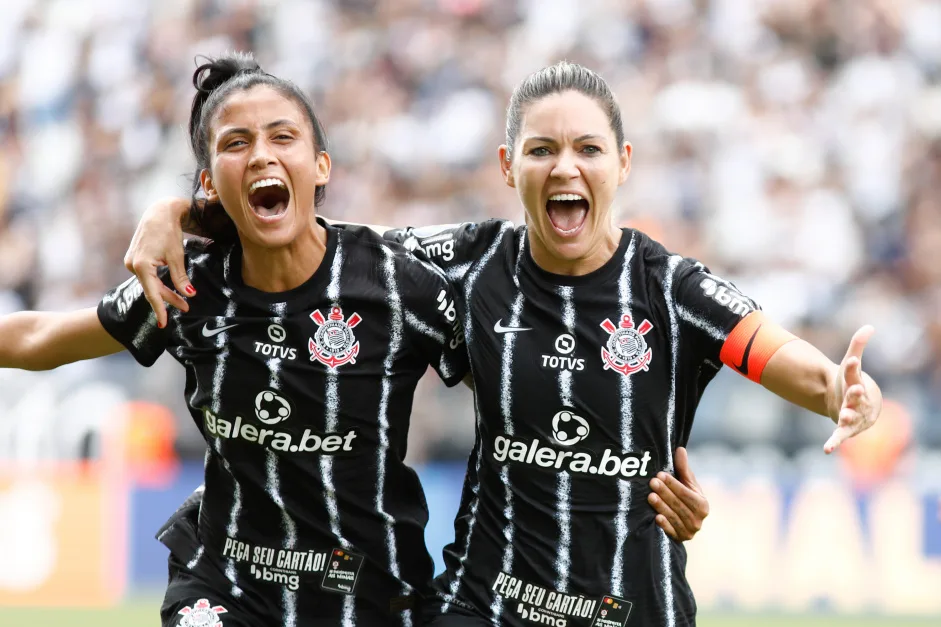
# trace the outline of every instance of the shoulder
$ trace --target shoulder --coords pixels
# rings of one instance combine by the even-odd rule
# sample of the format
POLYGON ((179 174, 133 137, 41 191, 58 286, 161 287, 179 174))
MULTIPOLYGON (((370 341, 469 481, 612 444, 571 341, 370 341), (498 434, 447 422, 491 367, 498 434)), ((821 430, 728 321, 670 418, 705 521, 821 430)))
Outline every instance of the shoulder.
POLYGON ((634 249, 634 256, 642 261, 645 270, 653 281, 671 282, 675 276, 693 271, 708 270, 701 262, 695 259, 670 250, 660 242, 641 231, 634 229, 624 229, 625 233, 632 237, 631 245, 634 249))

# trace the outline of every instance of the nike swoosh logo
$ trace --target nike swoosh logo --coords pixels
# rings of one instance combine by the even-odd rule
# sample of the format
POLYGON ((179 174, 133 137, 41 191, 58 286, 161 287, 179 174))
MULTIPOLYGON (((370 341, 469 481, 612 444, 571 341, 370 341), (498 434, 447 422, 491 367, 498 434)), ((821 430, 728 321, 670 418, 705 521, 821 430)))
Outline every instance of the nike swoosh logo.
POLYGON ((235 324, 218 327, 213 329, 208 328, 208 323, 202 327, 201 333, 203 337, 212 337, 220 333, 239 325, 235 324))
POLYGON ((742 358, 742 361, 740 365, 736 365, 735 368, 741 373, 746 376, 748 375, 748 360, 753 343, 762 325, 760 323, 746 345, 742 358))
POLYGON ((531 328, 525 327, 506 327, 502 325, 502 318, 495 323, 494 327, 494 331, 500 334, 507 333, 511 333, 532 330, 531 328))

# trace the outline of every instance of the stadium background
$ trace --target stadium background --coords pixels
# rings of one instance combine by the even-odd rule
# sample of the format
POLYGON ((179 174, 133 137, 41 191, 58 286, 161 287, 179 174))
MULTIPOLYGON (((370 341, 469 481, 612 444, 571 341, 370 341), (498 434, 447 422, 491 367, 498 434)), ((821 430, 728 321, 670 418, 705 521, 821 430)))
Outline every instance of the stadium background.
MULTIPOLYGON (((252 49, 269 72, 292 79, 312 94, 328 133, 335 168, 323 213, 333 218, 397 225, 522 217, 517 198, 503 184, 495 163, 509 91, 525 74, 565 57, 598 70, 616 90, 635 152, 633 172, 617 201, 620 222, 643 229, 675 250, 701 259, 760 301, 771 316, 839 360, 854 329, 866 321, 878 328, 863 362, 888 399, 880 425, 830 459, 821 452, 830 427, 826 420, 798 411, 726 369, 710 387, 698 413, 690 444, 692 463, 711 502, 712 513, 690 549, 689 572, 706 625, 937 624, 941 619, 941 263, 941 1, 923 0, 4 0, 0 33, 0 311, 87 307, 127 276, 121 260, 141 211, 162 196, 187 194, 191 163, 185 133, 195 55, 252 49)), ((0 371, 0 625, 155 624, 167 553, 152 537, 159 524, 200 480, 202 444, 181 400, 182 370, 167 356, 147 371, 124 355, 44 373, 0 371)), ((447 391, 428 376, 416 400, 409 456, 424 477, 433 517, 427 536, 436 558, 447 537, 474 425, 467 390, 447 391)))

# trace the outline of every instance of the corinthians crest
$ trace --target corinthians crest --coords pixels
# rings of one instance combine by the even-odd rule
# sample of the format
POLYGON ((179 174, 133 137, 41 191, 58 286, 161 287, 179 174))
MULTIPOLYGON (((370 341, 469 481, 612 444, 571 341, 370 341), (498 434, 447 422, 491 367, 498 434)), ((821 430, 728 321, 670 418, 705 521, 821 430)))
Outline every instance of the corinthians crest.
POLYGON ((626 376, 630 375, 640 370, 647 371, 652 357, 651 349, 649 349, 643 336, 653 328, 653 324, 646 319, 635 329, 631 315, 626 314, 621 317, 620 324, 616 326, 607 318, 600 326, 610 334, 605 347, 600 348, 605 370, 610 369, 617 371, 626 376))
POLYGON ((338 307, 332 307, 326 320, 319 310, 315 310, 310 317, 319 327, 313 338, 309 338, 308 348, 311 354, 311 361, 317 360, 330 367, 335 368, 348 363, 355 363, 360 347, 352 331, 363 319, 355 312, 348 319, 344 319, 342 309, 338 307))
POLYGON ((200 599, 191 607, 184 607, 177 613, 184 616, 179 623, 180 627, 223 627, 222 621, 218 619, 218 615, 228 611, 222 606, 212 606, 207 599, 200 599))

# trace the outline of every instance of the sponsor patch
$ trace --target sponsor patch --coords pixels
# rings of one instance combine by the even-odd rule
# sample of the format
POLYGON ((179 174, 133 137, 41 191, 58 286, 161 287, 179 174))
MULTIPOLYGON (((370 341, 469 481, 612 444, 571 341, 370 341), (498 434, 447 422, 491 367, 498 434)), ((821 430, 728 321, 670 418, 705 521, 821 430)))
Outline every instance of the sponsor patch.
POLYGON ((362 555, 357 555, 343 549, 333 549, 321 586, 325 590, 333 591, 348 594, 352 594, 356 586, 358 575, 364 559, 362 555))

